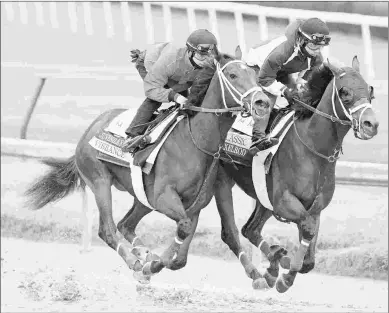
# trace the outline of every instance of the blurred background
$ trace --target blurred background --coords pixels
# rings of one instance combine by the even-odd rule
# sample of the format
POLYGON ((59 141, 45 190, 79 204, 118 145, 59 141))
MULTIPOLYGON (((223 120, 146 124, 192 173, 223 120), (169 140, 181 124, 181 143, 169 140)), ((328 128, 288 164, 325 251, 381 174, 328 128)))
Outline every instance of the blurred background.
POLYGON ((387 163, 388 124, 387 120, 388 38, 388 2, 260 2, 225 2, 221 3, 213 2, 80 2, 1 2, 1 111, 1 129, 3 137, 19 137, 23 120, 41 77, 47 77, 45 84, 28 128, 27 137, 31 139, 76 143, 87 126, 102 112, 113 107, 135 108, 139 106, 144 96, 140 78, 129 60, 129 51, 134 48, 143 49, 150 43, 170 40, 183 46, 190 31, 197 28, 206 28, 214 32, 219 40, 222 51, 233 54, 235 47, 240 44, 244 52, 261 41, 281 35, 288 24, 295 19, 316 16, 328 22, 332 35, 330 50, 330 59, 337 60, 349 66, 354 55, 358 56, 362 65, 362 73, 368 82, 375 87, 376 95, 374 106, 380 118, 379 135, 362 145, 350 132, 345 140, 343 160, 369 162, 387 163))

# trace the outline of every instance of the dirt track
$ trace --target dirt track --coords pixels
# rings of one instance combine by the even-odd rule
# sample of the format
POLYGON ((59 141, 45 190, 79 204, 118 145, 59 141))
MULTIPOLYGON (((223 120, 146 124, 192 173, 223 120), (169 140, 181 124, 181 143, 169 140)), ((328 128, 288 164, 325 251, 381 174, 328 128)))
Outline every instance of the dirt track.
POLYGON ((275 289, 267 291, 255 291, 251 289, 251 284, 238 262, 226 262, 190 255, 186 268, 174 272, 165 270, 153 277, 150 286, 136 285, 131 273, 114 251, 104 247, 94 247, 90 253, 81 254, 77 245, 53 244, 31 242, 15 239, 2 239, 1 256, 2 300, 1 311, 65 311, 69 312, 80 311, 213 311, 255 311, 268 312, 305 311, 310 312, 317 311, 338 312, 343 311, 370 312, 375 311, 388 312, 387 295, 388 289, 387 282, 319 275, 314 273, 297 276, 294 287, 284 294, 278 294, 275 289))

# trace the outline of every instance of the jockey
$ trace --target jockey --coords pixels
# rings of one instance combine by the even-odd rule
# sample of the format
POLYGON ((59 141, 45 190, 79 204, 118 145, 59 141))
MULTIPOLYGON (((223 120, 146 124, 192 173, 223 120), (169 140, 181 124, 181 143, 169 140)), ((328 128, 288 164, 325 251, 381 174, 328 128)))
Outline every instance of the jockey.
MULTIPOLYGON (((296 82, 291 74, 298 73, 298 78, 306 78, 309 70, 313 67, 323 64, 323 47, 328 46, 331 39, 329 29, 325 22, 317 18, 311 18, 304 21, 299 20, 290 24, 285 31, 285 35, 266 42, 249 50, 247 61, 248 65, 252 66, 258 70, 258 83, 273 96, 277 104, 288 99, 292 99, 296 94, 296 90, 292 91, 291 86, 295 86, 296 82)), ((278 143, 278 139, 274 138, 268 138, 265 132, 272 106, 264 118, 253 115, 254 123, 252 133, 253 136, 252 141, 251 151, 256 152, 267 149, 278 143)))
MULTIPOLYGON (((153 114, 162 104, 174 101, 183 107, 187 101, 188 91, 200 69, 207 65, 212 64, 216 55, 218 54, 216 37, 212 33, 205 29, 198 29, 190 34, 186 42, 186 47, 177 47, 170 43, 159 43, 153 45, 145 51, 132 50, 132 62, 135 62, 138 71, 143 80, 145 95, 147 97, 138 109, 136 115, 126 131, 128 137, 123 146, 123 151, 134 151, 133 143, 137 142, 147 127, 145 124, 149 122, 153 114)), ((146 144, 144 138, 140 144, 146 144)))

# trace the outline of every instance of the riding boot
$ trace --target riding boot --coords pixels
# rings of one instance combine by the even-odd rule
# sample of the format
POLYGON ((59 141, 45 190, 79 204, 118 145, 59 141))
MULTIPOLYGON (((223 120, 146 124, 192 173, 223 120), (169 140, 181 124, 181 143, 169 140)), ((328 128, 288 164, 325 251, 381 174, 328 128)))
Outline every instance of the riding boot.
POLYGON ((140 107, 139 107, 135 116, 131 123, 125 132, 128 136, 126 140, 123 145, 122 150, 125 152, 133 152, 135 148, 139 147, 139 145, 144 146, 148 143, 144 141, 149 136, 143 137, 143 132, 147 129, 147 125, 142 124, 147 124, 150 120, 154 112, 160 107, 161 103, 150 99, 146 98, 140 107))
POLYGON ((254 155, 260 151, 266 150, 270 148, 279 143, 279 139, 270 137, 265 132, 261 131, 262 132, 253 132, 252 140, 252 144, 249 151, 254 155))
POLYGON ((266 134, 265 130, 270 116, 270 114, 264 119, 264 118, 260 119, 255 116, 253 116, 254 124, 253 123, 252 134, 252 143, 249 152, 253 155, 260 151, 268 149, 273 146, 277 144, 278 144, 279 140, 276 138, 271 138, 267 135, 266 134))

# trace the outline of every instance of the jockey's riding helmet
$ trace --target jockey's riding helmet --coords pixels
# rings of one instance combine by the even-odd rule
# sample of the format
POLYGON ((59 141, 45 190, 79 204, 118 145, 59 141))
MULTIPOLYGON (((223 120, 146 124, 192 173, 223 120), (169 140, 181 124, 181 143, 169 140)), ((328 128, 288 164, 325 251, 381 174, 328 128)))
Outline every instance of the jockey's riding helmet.
POLYGON ((217 39, 212 33, 205 29, 198 29, 191 33, 188 38, 186 42, 186 45, 190 51, 197 52, 200 54, 207 55, 211 53, 216 48, 217 44, 217 39), (206 47, 205 47, 201 45, 206 45, 206 47))
POLYGON ((328 28, 327 24, 318 18, 310 18, 302 23, 299 28, 298 32, 305 42, 310 43, 317 45, 325 46, 329 45, 330 40, 331 40, 329 28, 328 28))

